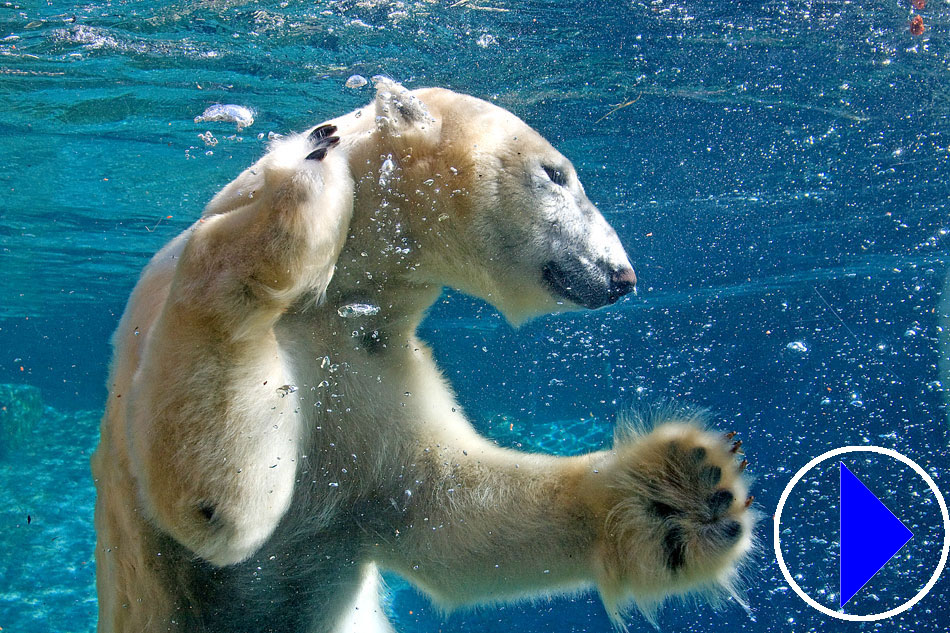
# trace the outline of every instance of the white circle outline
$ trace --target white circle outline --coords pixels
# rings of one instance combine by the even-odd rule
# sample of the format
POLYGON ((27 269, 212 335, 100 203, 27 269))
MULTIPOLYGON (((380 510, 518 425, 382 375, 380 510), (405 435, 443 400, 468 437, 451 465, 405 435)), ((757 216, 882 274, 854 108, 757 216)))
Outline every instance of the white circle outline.
POLYGON ((826 615, 842 620, 851 621, 877 621, 897 615, 909 609, 922 599, 933 588, 946 565, 950 548, 950 516, 946 503, 935 482, 924 469, 911 459, 891 449, 875 446, 846 446, 826 452, 813 459, 800 469, 785 488, 778 504, 774 518, 774 548, 777 561, 786 580, 796 594, 810 606, 826 615), (833 611, 809 597, 793 579, 782 556, 780 544, 780 525, 783 508, 793 488, 803 477, 810 470, 820 463, 839 455, 853 452, 871 452, 885 455, 902 462, 912 468, 928 485, 938 501, 944 524, 944 537, 941 557, 936 569, 927 584, 912 598, 903 604, 886 612, 864 615, 849 614, 833 611))

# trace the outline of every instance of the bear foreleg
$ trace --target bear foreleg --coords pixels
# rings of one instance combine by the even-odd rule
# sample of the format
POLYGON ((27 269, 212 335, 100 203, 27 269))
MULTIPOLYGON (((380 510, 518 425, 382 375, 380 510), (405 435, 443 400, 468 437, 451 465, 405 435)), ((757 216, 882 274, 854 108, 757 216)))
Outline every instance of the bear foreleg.
POLYGON ((736 566, 750 548, 752 520, 739 460, 725 437, 691 423, 674 421, 659 425, 653 431, 620 439, 614 449, 577 457, 560 458, 498 450, 469 455, 442 451, 432 462, 437 481, 394 537, 380 563, 403 573, 445 607, 510 600, 596 586, 610 614, 618 624, 626 607, 633 601, 650 618, 656 606, 670 596, 694 591, 735 595, 736 566))
POLYGON ((329 134, 320 137, 313 134, 284 140, 239 180, 256 186, 230 193, 243 199, 244 205, 232 200, 226 212, 209 215, 194 225, 181 253, 166 303, 149 333, 129 399, 131 465, 147 516, 197 555, 217 565, 237 563, 248 557, 267 539, 289 505, 293 491, 301 423, 297 411, 293 371, 273 332, 274 323, 289 306, 308 297, 318 301, 332 274, 352 212, 352 184, 344 154, 326 153, 340 140, 329 134))

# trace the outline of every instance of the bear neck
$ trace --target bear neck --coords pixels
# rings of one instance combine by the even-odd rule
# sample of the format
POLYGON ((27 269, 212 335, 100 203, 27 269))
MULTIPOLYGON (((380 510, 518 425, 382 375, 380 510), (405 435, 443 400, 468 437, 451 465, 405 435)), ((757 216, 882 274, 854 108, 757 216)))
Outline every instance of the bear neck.
POLYGON ((403 173, 403 166, 394 160, 393 174, 388 179, 380 176, 380 168, 387 155, 380 157, 377 149, 374 157, 364 156, 365 152, 353 151, 350 157, 351 169, 362 163, 366 176, 355 180, 353 215, 344 245, 323 301, 304 301, 296 312, 307 314, 308 318, 333 323, 342 331, 360 328, 368 331, 385 330, 386 336, 405 340, 413 336, 426 311, 437 300, 443 285, 427 280, 425 251, 427 247, 419 234, 428 230, 429 220, 422 208, 431 209, 438 203, 427 197, 419 198, 417 187, 410 187, 405 184, 419 177, 403 173), (376 169, 366 170, 366 164, 372 164, 376 169))

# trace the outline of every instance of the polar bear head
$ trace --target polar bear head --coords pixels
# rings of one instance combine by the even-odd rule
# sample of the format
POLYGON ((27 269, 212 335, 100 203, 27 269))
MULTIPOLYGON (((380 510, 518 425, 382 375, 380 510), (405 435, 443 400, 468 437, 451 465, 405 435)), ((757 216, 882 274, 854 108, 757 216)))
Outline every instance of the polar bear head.
MULTIPOLYGON (((368 141, 351 145, 350 163, 357 186, 357 215, 373 213, 378 233, 381 208, 391 218, 397 216, 404 251, 415 251, 404 259, 407 277, 417 283, 453 287, 491 302, 514 324, 537 314, 580 308, 596 308, 612 303, 635 288, 636 276, 616 233, 587 197, 571 162, 527 124, 509 112, 485 101, 443 89, 430 88, 410 91, 389 80, 378 78, 376 99, 372 105, 336 121, 346 146, 347 128, 368 141)), ((370 224, 353 233, 374 231, 370 224)))

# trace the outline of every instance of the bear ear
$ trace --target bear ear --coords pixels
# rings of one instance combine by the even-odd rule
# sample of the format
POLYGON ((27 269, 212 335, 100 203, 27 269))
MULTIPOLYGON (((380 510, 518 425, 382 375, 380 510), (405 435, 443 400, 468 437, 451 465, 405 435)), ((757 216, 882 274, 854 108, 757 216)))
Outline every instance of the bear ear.
POLYGON ((438 131, 438 122, 430 113, 425 104, 402 85, 385 76, 377 75, 372 78, 376 86, 375 111, 377 126, 380 131, 390 137, 401 137, 405 136, 435 138, 438 131))

